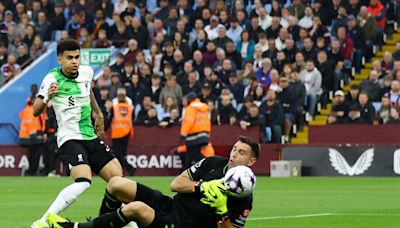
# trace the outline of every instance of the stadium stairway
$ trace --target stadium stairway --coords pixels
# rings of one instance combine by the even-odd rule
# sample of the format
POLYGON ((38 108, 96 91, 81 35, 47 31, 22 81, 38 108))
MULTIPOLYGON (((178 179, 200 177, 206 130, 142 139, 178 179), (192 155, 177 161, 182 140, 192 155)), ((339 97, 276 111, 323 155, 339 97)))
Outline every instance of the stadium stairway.
MULTIPOLYGON (((390 39, 386 40, 384 45, 382 46, 380 51, 376 52, 370 62, 365 63, 359 74, 354 75, 354 79, 350 81, 347 85, 343 86, 342 89, 346 95, 350 91, 350 87, 353 83, 359 85, 362 81, 368 79, 369 74, 372 69, 373 62, 377 60, 381 61, 384 53, 388 51, 392 53, 396 50, 396 42, 400 40, 400 29, 396 29, 396 31, 390 39)), ((327 120, 327 116, 332 108, 333 98, 324 110, 317 107, 318 111, 319 109, 319 114, 315 116, 313 120, 307 123, 310 126, 321 126, 326 125, 327 120)), ((308 135, 308 126, 305 126, 303 130, 296 133, 294 138, 292 138, 291 143, 294 144, 308 144, 309 140, 308 135)))

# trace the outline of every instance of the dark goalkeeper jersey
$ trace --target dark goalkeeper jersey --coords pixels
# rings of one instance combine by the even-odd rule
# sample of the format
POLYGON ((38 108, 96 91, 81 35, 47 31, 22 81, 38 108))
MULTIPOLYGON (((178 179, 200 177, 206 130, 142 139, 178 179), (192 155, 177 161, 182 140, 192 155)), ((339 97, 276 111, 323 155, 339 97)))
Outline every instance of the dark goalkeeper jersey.
MULTIPOLYGON (((188 194, 183 194, 179 193, 173 197, 173 204, 174 221, 175 227, 207 228, 217 227, 218 220, 213 208, 200 202, 201 195, 192 193, 188 194)), ((201 160, 188 169, 188 173, 190 178, 195 181, 203 180, 204 181, 208 181, 223 178, 228 168, 228 159, 218 156, 212 156, 214 157, 205 158, 201 160)), ((247 218, 252 207, 253 198, 251 193, 248 197, 242 198, 228 197, 228 207, 230 220, 234 227, 244 227, 247 218)))

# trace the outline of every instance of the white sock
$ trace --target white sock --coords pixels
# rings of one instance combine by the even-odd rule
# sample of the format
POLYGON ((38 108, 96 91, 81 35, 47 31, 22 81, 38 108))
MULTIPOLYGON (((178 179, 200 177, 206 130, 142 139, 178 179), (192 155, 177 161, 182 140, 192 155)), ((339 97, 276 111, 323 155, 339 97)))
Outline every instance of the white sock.
POLYGON ((46 212, 41 219, 41 221, 45 224, 47 224, 46 219, 46 215, 49 213, 53 213, 58 214, 60 213, 70 206, 82 193, 90 187, 90 182, 86 181, 81 181, 83 182, 76 182, 66 187, 60 192, 55 200, 46 212))

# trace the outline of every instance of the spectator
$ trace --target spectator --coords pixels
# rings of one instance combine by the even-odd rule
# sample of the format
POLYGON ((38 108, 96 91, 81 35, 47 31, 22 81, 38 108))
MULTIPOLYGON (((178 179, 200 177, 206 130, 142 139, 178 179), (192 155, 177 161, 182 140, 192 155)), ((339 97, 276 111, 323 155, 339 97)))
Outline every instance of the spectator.
POLYGON ((268 58, 264 58, 262 61, 262 68, 261 68, 256 72, 256 76, 258 80, 258 82, 262 84, 264 87, 268 87, 271 81, 270 78, 270 74, 272 67, 272 63, 270 59, 268 58))
POLYGON ((302 0, 293 0, 292 4, 288 9, 291 15, 295 16, 298 19, 303 18, 305 14, 305 7, 301 1, 302 0))
POLYGON ((49 16, 50 28, 51 31, 60 31, 65 29, 66 24, 66 20, 64 16, 63 11, 64 3, 62 2, 56 1, 55 5, 54 6, 54 10, 53 12, 49 14, 49 16))
POLYGON ((264 111, 261 113, 265 112, 265 120, 266 120, 265 124, 267 128, 267 134, 268 142, 275 143, 280 143, 281 141, 282 131, 282 127, 284 119, 284 114, 282 106, 280 102, 276 99, 277 97, 276 93, 272 90, 268 90, 267 95, 267 99, 263 106, 264 111))
POLYGON ((2 65, 0 69, 0 71, 5 77, 5 82, 7 82, 12 79, 16 76, 21 72, 20 65, 16 63, 17 58, 15 54, 13 53, 9 53, 7 57, 7 63, 2 65))
POLYGON ((300 73, 300 77, 302 81, 305 85, 307 98, 307 102, 308 112, 312 118, 315 114, 315 110, 319 97, 322 93, 321 82, 322 84, 322 77, 320 72, 319 72, 317 68, 315 68, 314 63, 312 60, 308 60, 306 64, 306 70, 301 71, 300 73))
POLYGON ((295 122, 295 120, 297 109, 296 97, 294 96, 293 89, 289 87, 289 83, 287 78, 280 78, 279 82, 279 86, 281 89, 277 96, 277 97, 281 104, 283 109, 284 116, 283 129, 283 133, 285 140, 285 142, 289 142, 290 130, 291 132, 292 127, 295 122))
MULTIPOLYGON (((254 127, 257 126, 260 128, 261 136, 266 139, 265 134, 265 119, 264 115, 260 113, 258 105, 252 104, 249 108, 248 114, 247 114, 240 120, 239 125, 243 130, 245 130, 250 127, 254 127)), ((262 140, 265 142, 266 142, 266 140, 262 140)))
POLYGON ((400 106, 400 82, 397 80, 393 80, 391 83, 391 88, 389 92, 386 94, 389 96, 391 104, 394 107, 400 106))
POLYGON ((351 105, 349 109, 349 112, 346 119, 345 119, 344 123, 349 124, 360 124, 364 123, 362 117, 361 119, 361 114, 358 106, 356 105, 351 105))
POLYGON ((20 65, 21 67, 21 69, 23 69, 29 64, 31 60, 29 54, 28 55, 27 45, 25 44, 20 44, 17 49, 18 57, 16 61, 16 63, 20 65))
POLYGON ((327 119, 327 124, 330 125, 334 124, 338 124, 337 116, 335 112, 330 112, 329 114, 328 112, 327 119))
POLYGON ((207 42, 206 46, 206 50, 203 54, 203 58, 205 63, 207 66, 212 66, 217 60, 218 62, 216 51, 216 46, 214 42, 210 41, 211 42, 207 42))
POLYGON ((392 54, 388 51, 387 51, 383 54, 383 58, 381 62, 381 65, 383 73, 386 74, 391 73, 392 70, 394 66, 394 62, 392 54))
POLYGON ((138 108, 139 111, 138 112, 134 123, 136 124, 134 125, 145 125, 145 120, 147 117, 148 110, 153 107, 152 104, 153 103, 150 96, 145 95, 143 98, 143 99, 140 106, 138 108))
POLYGON ((267 13, 264 7, 260 7, 256 9, 257 15, 258 13, 259 26, 265 31, 271 26, 272 22, 272 17, 269 15, 267 13))
POLYGON ((226 125, 224 124, 231 125, 235 125, 237 120, 236 115, 238 114, 237 113, 231 102, 231 98, 229 96, 225 95, 221 95, 221 104, 218 108, 218 117, 219 125, 226 125))
POLYGON ((253 59, 254 51, 255 44, 253 40, 250 39, 249 32, 246 30, 244 30, 241 34, 241 39, 236 46, 236 52, 239 53, 244 61, 249 61, 253 59))
POLYGON ((226 31, 226 27, 220 27, 218 30, 218 35, 215 39, 211 39, 209 36, 210 40, 213 40, 217 47, 224 48, 226 52, 227 51, 226 47, 228 42, 233 42, 231 38, 227 36, 226 31))
POLYGON ((111 77, 110 95, 111 100, 117 96, 117 91, 118 87, 122 86, 121 80, 121 76, 117 73, 116 72, 112 72, 111 77))
POLYGON ((131 79, 128 83, 127 81, 124 86, 125 86, 127 92, 127 96, 132 99, 133 103, 135 106, 139 104, 140 104, 141 100, 142 100, 145 93, 146 87, 141 83, 140 82, 140 78, 138 74, 132 74, 131 79))
POLYGON ((157 112, 157 116, 159 120, 160 121, 167 117, 169 117, 170 111, 175 108, 175 109, 177 108, 177 104, 174 101, 173 97, 166 97, 163 104, 162 105, 158 105, 156 106, 157 112))
POLYGON ((33 25, 29 24, 26 28, 24 32, 25 32, 25 35, 23 39, 23 43, 27 44, 29 49, 30 48, 31 48, 33 41, 35 37, 35 31, 33 25))
POLYGON ((201 87, 198 80, 199 77, 197 72, 195 71, 193 71, 189 73, 187 77, 188 81, 187 84, 182 87, 182 89, 183 95, 187 95, 188 93, 193 92, 196 94, 200 94, 200 91, 201 87))
POLYGON ((225 48, 226 52, 226 57, 232 60, 234 64, 234 67, 232 67, 236 70, 237 69, 241 70, 243 64, 241 54, 235 50, 235 46, 233 42, 232 41, 228 41, 226 44, 225 48))
POLYGON ((44 41, 50 41, 51 37, 50 26, 50 24, 45 13, 46 12, 40 11, 37 16, 37 23, 35 23, 35 31, 42 37, 44 41))
POLYGON ((107 34, 106 30, 102 29, 101 28, 98 32, 98 36, 94 43, 94 47, 97 48, 109 48, 111 45, 111 41, 107 39, 107 34))
POLYGON ((175 103, 180 104, 183 95, 181 86, 176 83, 176 76, 172 76, 172 75, 166 77, 166 83, 165 85, 160 92, 159 103, 163 104, 165 99, 170 96, 173 98, 175 103))
POLYGON ((380 95, 380 86, 378 82, 378 73, 374 70, 370 71, 369 80, 365 80, 362 82, 361 83, 359 87, 361 92, 366 92, 368 95, 370 101, 375 102, 379 102, 381 96, 380 95))
POLYGON ((290 83, 289 87, 292 88, 296 101, 296 113, 295 117, 296 121, 296 124, 299 130, 302 130, 304 126, 304 108, 306 100, 306 91, 305 86, 302 82, 300 78, 300 74, 298 72, 294 71, 290 74, 290 83))
POLYGON ((390 100, 389 96, 383 96, 381 99, 381 103, 380 110, 378 112, 378 116, 382 119, 383 123, 387 123, 389 121, 390 117, 390 109, 391 107, 390 100))
POLYGON ((357 84, 353 84, 350 86, 350 90, 349 94, 346 95, 345 100, 346 103, 349 107, 357 104, 358 102, 358 97, 360 90, 359 91, 359 86, 357 84))
POLYGON ((159 122, 159 126, 165 128, 174 126, 178 126, 180 125, 179 116, 179 112, 177 108, 172 108, 168 116, 164 118, 159 122))
POLYGON ((210 84, 206 82, 207 83, 202 84, 201 88, 201 92, 200 93, 199 98, 201 102, 206 103, 211 100, 211 101, 215 101, 216 100, 216 96, 211 92, 211 86, 210 84))
POLYGON ((368 93, 364 92, 360 92, 358 98, 359 108, 361 116, 362 122, 365 123, 371 124, 373 116, 375 116, 375 109, 372 104, 369 100, 368 95, 368 93))
POLYGON ((267 29, 265 33, 268 38, 272 38, 275 39, 277 38, 282 27, 280 24, 280 18, 278 17, 273 17, 272 20, 271 26, 267 29))
POLYGON ((346 118, 347 118, 349 110, 349 107, 347 103, 346 105, 344 94, 342 90, 337 90, 334 95, 335 97, 335 103, 334 103, 332 108, 332 112, 335 116, 336 121, 334 122, 340 124, 344 123, 346 118))
POLYGON ((322 77, 322 88, 323 92, 322 97, 322 101, 325 107, 328 99, 328 97, 327 97, 330 91, 334 91, 335 89, 333 86, 334 84, 337 85, 340 83, 334 81, 338 79, 333 78, 335 77, 334 72, 334 67, 330 61, 328 61, 328 57, 326 52, 324 51, 319 51, 317 55, 317 68, 320 72, 322 77))
POLYGON ((262 33, 262 35, 266 40, 266 35, 264 33, 262 29, 259 25, 258 17, 251 17, 250 24, 247 29, 248 29, 250 38, 252 41, 253 39, 255 43, 258 43, 259 41, 259 37, 260 37, 262 33))
POLYGON ((207 101, 209 113, 210 119, 212 125, 218 125, 218 110, 216 109, 214 100, 211 100, 211 99, 207 101))
POLYGON ((233 94, 234 98, 238 103, 242 103, 243 96, 244 92, 244 87, 241 81, 238 80, 237 74, 233 73, 231 73, 229 77, 229 82, 228 87, 233 94))
POLYGON ((216 16, 212 16, 210 19, 210 24, 205 26, 204 29, 204 30, 207 34, 208 39, 213 40, 219 37, 219 31, 222 27, 224 30, 223 32, 222 30, 222 33, 226 31, 226 29, 223 25, 219 23, 219 18, 216 16))
POLYGON ((378 42, 378 35, 380 34, 379 27, 377 21, 373 15, 368 12, 368 8, 366 6, 362 6, 358 15, 357 19, 357 23, 362 29, 366 39, 366 45, 369 50, 368 51, 368 56, 372 56, 372 48, 373 44, 377 44, 378 42))
POLYGON ((396 49, 394 53, 393 54, 393 59, 396 61, 400 61, 400 40, 398 41, 397 41, 396 45, 396 49))
POLYGON ((391 107, 390 112, 390 120, 386 123, 389 124, 400 124, 400 107, 391 107))
POLYGON ((303 28, 310 29, 313 25, 313 19, 312 21, 313 16, 313 12, 312 8, 308 6, 309 7, 305 7, 304 14, 304 15, 299 21, 298 25, 303 28))
POLYGON ((43 45, 43 41, 40 35, 36 35, 34 38, 32 45, 30 49, 30 56, 33 58, 35 58, 46 52, 46 48, 43 45))
POLYGON ((241 34, 243 30, 243 29, 239 24, 239 23, 238 19, 234 17, 230 21, 230 26, 227 32, 226 33, 227 37, 232 38, 230 39, 234 42, 235 46, 237 46, 241 39, 241 34))
POLYGON ((370 0, 370 4, 368 7, 368 12, 372 14, 375 18, 377 20, 378 24, 381 29, 385 29, 386 20, 385 9, 384 5, 382 4, 380 0, 370 0))

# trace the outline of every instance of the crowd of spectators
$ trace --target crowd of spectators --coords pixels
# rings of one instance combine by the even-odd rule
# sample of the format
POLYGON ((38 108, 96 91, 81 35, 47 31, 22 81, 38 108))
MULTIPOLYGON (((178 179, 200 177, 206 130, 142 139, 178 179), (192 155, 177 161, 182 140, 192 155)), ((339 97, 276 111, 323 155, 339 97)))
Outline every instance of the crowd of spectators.
MULTIPOLYGON (((343 109, 336 109, 340 105, 341 86, 352 80, 352 67, 357 72, 362 68, 362 59, 371 60, 374 46, 383 44, 383 34, 389 34, 399 14, 399 3, 395 0, 223 0, 100 0, 60 1, 40 0, 0 2, 0 58, 1 72, 7 80, 15 76, 30 58, 44 51, 42 42, 70 38, 78 40, 83 48, 127 47, 127 54, 118 53, 114 64, 105 67, 102 75, 92 86, 100 105, 105 113, 110 110, 118 88, 124 86, 131 101, 135 106, 135 125, 163 126, 178 125, 185 102, 184 95, 190 92, 196 92, 202 101, 208 103, 212 124, 225 125, 238 125, 244 129, 253 126, 261 126, 262 142, 281 142, 281 135, 288 142, 294 123, 300 130, 304 125, 304 120, 310 120, 317 112, 317 102, 324 108, 330 99, 329 94, 335 94, 336 103, 329 117, 330 123, 343 122, 355 122, 351 116, 368 115, 368 119, 359 122, 372 123, 375 119, 374 107, 370 101, 378 102, 382 99, 381 109, 386 109, 387 98, 391 107, 399 107, 400 43, 395 54, 387 53, 381 62, 375 63, 369 81, 361 84, 357 93, 351 91, 343 109), (357 106, 358 114, 352 112, 357 106)), ((377 116, 388 116, 387 111, 381 110, 377 116)), ((398 108, 391 108, 389 116, 397 111, 398 119, 398 108)), ((383 122, 392 122, 393 117, 387 117, 383 122)))

